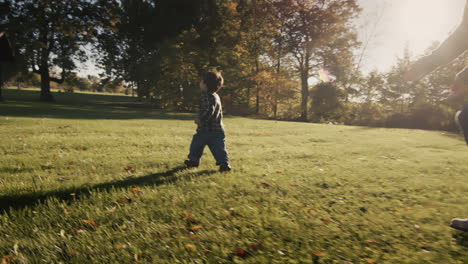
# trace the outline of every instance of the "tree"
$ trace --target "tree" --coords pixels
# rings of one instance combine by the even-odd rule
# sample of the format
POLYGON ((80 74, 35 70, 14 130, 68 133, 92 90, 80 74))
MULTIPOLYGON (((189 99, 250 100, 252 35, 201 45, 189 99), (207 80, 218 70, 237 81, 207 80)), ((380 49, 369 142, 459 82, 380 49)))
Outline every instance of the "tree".
POLYGON ((375 125, 382 121, 382 114, 385 110, 383 106, 379 103, 382 97, 382 92, 385 87, 385 75, 375 70, 371 72, 365 77, 360 78, 358 82, 359 88, 355 97, 356 101, 355 103, 351 104, 351 110, 347 114, 349 123, 360 125, 375 125))
POLYGON ((343 92, 332 83, 330 82, 323 82, 318 84, 313 88, 312 93, 312 105, 311 109, 314 116, 315 121, 327 120, 335 120, 339 119, 340 112, 342 105, 340 101, 340 97, 343 96, 343 92))
POLYGON ((2 94, 2 89, 4 84, 4 80, 15 73, 10 69, 13 67, 9 66, 10 70, 6 69, 8 68, 3 65, 10 64, 13 62, 13 49, 8 39, 6 34, 4 32, 0 32, 0 102, 4 101, 2 94))
POLYGON ((406 82, 402 77, 408 70, 411 63, 411 55, 407 46, 404 51, 403 57, 397 58, 397 62, 388 73, 386 80, 386 84, 382 92, 381 102, 390 106, 393 110, 399 114, 403 114, 407 111, 410 104, 413 98, 417 96, 415 88, 417 84, 411 83, 406 82))
MULTIPOLYGON (((139 97, 149 97, 151 92, 154 92, 158 81, 166 72, 160 67, 165 56, 164 51, 170 51, 164 44, 173 45, 171 41, 185 30, 210 25, 217 13, 216 1, 208 0, 193 1, 181 0, 164 0, 154 1, 132 0, 123 0, 118 2, 113 10, 115 29, 103 30, 99 37, 99 49, 102 55, 100 63, 110 78, 119 78, 135 86, 139 97)), ((202 43, 205 49, 212 47, 207 43, 202 43)))
POLYGON ((348 33, 348 29, 353 27, 349 22, 355 17, 360 10, 356 1, 352 0, 341 1, 337 0, 320 0, 310 1, 288 0, 279 0, 275 2, 276 12, 282 12, 286 18, 284 26, 285 40, 288 53, 292 55, 296 60, 296 65, 301 81, 301 119, 305 121, 307 118, 309 94, 309 78, 312 70, 323 64, 323 56, 320 55, 321 48, 325 47, 330 43, 335 43, 334 49, 345 51, 351 47, 347 41, 341 41, 342 45, 335 40, 343 38, 348 33))
POLYGON ((288 100, 293 98, 296 93, 294 87, 297 87, 297 83, 290 80, 289 76, 282 74, 278 75, 277 73, 270 71, 261 71, 250 78, 257 84, 257 89, 259 92, 258 97, 262 99, 257 101, 258 103, 258 108, 263 110, 258 112, 258 114, 262 113, 264 115, 270 117, 271 115, 275 119, 279 118, 278 117, 279 106, 281 102, 287 102, 288 100))
POLYGON ((63 83, 68 73, 77 68, 75 61, 85 61, 88 57, 86 52, 82 49, 83 46, 94 41, 102 28, 111 27, 112 18, 109 9, 115 1, 111 0, 98 0, 94 1, 78 0, 63 1, 59 0, 26 0, 12 2, 10 11, 7 17, 7 27, 25 60, 28 68, 41 76, 41 89, 40 100, 52 102, 54 98, 50 90, 50 82, 63 83), (51 75, 51 70, 55 67, 61 69, 60 77, 51 75))
POLYGON ((10 3, 9 1, 4 1, 6 2, 0 3, 0 103, 4 100, 2 93, 4 82, 7 76, 7 71, 5 66, 4 68, 4 64, 9 63, 13 60, 13 54, 14 52, 9 40, 5 32, 6 16, 7 12, 9 11, 10 3))

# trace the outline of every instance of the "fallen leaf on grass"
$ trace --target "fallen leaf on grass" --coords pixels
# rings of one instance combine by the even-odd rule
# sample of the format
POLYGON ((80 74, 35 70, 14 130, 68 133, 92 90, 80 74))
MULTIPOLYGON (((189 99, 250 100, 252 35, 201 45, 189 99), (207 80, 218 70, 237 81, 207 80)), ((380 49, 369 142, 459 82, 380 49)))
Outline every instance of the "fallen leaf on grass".
POLYGON ((191 229, 193 231, 198 231, 204 228, 203 227, 202 225, 194 225, 196 226, 192 226, 191 229))
POLYGON ((197 238, 197 237, 193 232, 189 232, 189 234, 187 236, 188 238, 193 240, 197 238))
POLYGON ((364 258, 364 259, 368 264, 372 264, 376 263, 375 260, 374 260, 370 258, 364 258))
POLYGON ((369 245, 380 245, 382 244, 378 241, 374 240, 365 240, 365 244, 366 243, 369 245))
POLYGON ((90 226, 96 227, 99 225, 93 220, 82 220, 82 222, 90 226))
POLYGON ((135 194, 140 194, 143 192, 138 188, 136 187, 132 187, 131 190, 132 193, 135 194))
POLYGON ((185 245, 185 248, 188 250, 193 252, 197 250, 196 246, 193 244, 189 243, 185 245))
POLYGON ((68 254, 73 255, 79 255, 79 252, 76 251, 72 249, 68 249, 67 252, 68 254))
POLYGON ((127 203, 132 203, 133 201, 131 198, 125 197, 121 199, 122 202, 127 203))
POLYGON ((181 214, 181 218, 188 222, 189 223, 196 224, 200 222, 194 218, 192 214, 193 213, 187 213, 182 215, 181 214))
POLYGON ((248 245, 248 248, 255 251, 260 249, 262 246, 262 242, 258 242, 260 243, 256 243, 248 245))
POLYGON ((271 186, 267 183, 264 183, 264 182, 259 185, 264 188, 268 188, 271 186))
POLYGON ((132 166, 128 165, 124 167, 124 170, 128 172, 129 174, 132 173, 136 172, 136 168, 132 166))
POLYGON ((119 243, 116 243, 114 247, 119 250, 124 249, 128 248, 127 247, 127 245, 119 243))
POLYGON ((7 255, 5 255, 2 259, 1 264, 8 264, 13 263, 15 257, 13 255, 9 254, 7 255))
POLYGON ((247 251, 246 251, 242 249, 237 249, 233 251, 237 256, 242 258, 246 258, 248 254, 247 251))
POLYGON ((312 256, 313 255, 317 257, 323 257, 327 256, 327 254, 322 252, 312 252, 312 256))
POLYGON ((431 250, 433 246, 431 244, 423 243, 425 242, 420 242, 419 244, 418 242, 418 247, 419 247, 424 250, 430 251, 431 250))
POLYGON ((326 224, 331 224, 333 223, 332 219, 328 216, 325 216, 321 217, 322 222, 326 224))

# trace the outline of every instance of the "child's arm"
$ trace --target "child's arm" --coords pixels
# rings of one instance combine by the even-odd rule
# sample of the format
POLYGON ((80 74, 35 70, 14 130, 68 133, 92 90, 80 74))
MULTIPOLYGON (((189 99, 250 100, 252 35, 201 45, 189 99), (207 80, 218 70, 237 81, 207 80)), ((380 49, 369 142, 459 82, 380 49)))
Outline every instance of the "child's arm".
POLYGON ((199 124, 207 122, 213 115, 215 110, 215 106, 213 102, 210 102, 209 97, 207 94, 205 94, 201 96, 201 98, 200 109, 199 114, 197 119, 199 124))

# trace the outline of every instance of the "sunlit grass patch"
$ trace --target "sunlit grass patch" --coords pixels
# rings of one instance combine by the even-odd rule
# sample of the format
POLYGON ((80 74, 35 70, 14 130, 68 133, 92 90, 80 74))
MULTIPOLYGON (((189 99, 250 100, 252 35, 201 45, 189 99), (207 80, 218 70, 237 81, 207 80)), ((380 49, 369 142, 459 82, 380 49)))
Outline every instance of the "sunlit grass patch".
POLYGON ((0 144, 0 257, 7 263, 180 263, 463 263, 468 259, 466 235, 448 228, 451 217, 468 217, 467 201, 468 183, 466 179, 468 153, 461 137, 444 133, 416 130, 380 129, 232 118, 226 118, 227 141, 234 169, 232 173, 220 174, 208 149, 199 169, 186 169, 182 167, 195 128, 190 114, 165 114, 150 108, 131 107, 131 100, 123 113, 110 104, 86 103, 90 95, 75 98, 73 103, 53 105, 23 101, 11 90, 4 93, 12 100, 0 106, 0 128, 4 136, 0 144), (16 103, 30 109, 14 111, 16 103), (49 109, 59 106, 62 110, 54 112, 49 109), (90 108, 83 116, 82 106, 90 108))

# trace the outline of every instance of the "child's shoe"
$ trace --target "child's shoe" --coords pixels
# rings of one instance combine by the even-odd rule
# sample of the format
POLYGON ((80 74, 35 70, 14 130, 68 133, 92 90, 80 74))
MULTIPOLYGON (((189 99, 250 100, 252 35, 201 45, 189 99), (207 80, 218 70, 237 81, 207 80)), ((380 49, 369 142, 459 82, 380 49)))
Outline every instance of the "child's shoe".
POLYGON ((188 168, 194 168, 199 166, 199 162, 197 162, 189 160, 185 160, 184 163, 188 168))
POLYGON ((228 163, 224 163, 220 165, 219 171, 222 172, 227 172, 231 171, 231 167, 228 163))
POLYGON ((468 219, 453 218, 451 223, 450 225, 452 228, 467 232, 468 232, 468 219))

